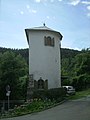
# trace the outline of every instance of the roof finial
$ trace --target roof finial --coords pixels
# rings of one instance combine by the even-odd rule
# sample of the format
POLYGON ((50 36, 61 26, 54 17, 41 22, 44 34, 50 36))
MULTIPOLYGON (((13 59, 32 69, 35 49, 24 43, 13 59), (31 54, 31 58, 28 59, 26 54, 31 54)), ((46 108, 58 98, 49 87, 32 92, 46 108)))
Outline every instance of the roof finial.
POLYGON ((43 26, 45 26, 45 23, 43 23, 43 26))

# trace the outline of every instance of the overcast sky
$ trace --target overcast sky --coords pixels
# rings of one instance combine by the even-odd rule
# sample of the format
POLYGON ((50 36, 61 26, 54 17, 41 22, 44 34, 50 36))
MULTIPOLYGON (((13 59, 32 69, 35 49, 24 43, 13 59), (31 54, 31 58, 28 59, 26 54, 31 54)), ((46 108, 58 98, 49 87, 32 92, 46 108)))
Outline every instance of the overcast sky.
POLYGON ((61 43, 61 47, 64 48, 68 48, 77 49, 81 50, 81 49, 90 47, 90 0, 0 0, 0 47, 15 48, 28 48, 28 44, 26 38, 24 29, 26 28, 37 27, 42 26, 45 21, 46 25, 46 26, 59 32, 63 35, 63 38, 61 43))

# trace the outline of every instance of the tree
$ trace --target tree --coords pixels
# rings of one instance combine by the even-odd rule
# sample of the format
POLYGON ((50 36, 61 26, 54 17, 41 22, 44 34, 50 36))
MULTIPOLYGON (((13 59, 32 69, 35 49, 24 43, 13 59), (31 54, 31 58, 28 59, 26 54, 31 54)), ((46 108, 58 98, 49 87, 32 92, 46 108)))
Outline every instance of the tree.
POLYGON ((90 74, 90 51, 87 52, 79 54, 75 57, 76 61, 75 68, 77 75, 88 73, 86 74, 90 74))
POLYGON ((74 75, 75 77, 73 79, 72 85, 76 87, 78 89, 76 90, 81 90, 85 88, 90 87, 90 51, 88 48, 85 52, 85 49, 83 53, 82 51, 82 53, 77 55, 75 58, 75 63, 74 72, 75 70, 74 75))
POLYGON ((21 57, 21 55, 17 55, 13 52, 12 51, 8 51, 0 55, 0 99, 6 99, 6 91, 5 89, 7 85, 10 85, 11 89, 11 99, 20 99, 22 97, 21 92, 22 94, 22 89, 21 84, 20 77, 22 77, 26 75, 27 75, 27 71, 28 71, 26 62, 25 62, 24 58, 21 57))

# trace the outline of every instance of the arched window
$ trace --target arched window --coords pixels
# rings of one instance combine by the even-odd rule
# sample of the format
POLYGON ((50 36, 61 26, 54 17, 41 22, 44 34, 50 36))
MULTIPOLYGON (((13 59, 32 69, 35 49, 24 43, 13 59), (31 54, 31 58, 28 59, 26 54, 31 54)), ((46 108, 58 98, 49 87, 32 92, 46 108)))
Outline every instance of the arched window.
POLYGON ((50 46, 54 47, 55 43, 54 42, 54 38, 52 38, 49 36, 45 37, 47 36, 44 37, 44 42, 45 46, 50 46))
POLYGON ((44 80, 41 79, 41 77, 38 81, 38 89, 44 89, 44 80))

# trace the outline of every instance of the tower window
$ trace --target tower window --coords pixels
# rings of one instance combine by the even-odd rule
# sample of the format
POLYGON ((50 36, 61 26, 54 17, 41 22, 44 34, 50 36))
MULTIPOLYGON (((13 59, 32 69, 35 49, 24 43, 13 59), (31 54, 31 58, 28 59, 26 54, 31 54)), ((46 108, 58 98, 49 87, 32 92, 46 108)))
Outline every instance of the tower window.
POLYGON ((44 89, 44 80, 41 79, 41 77, 38 81, 38 89, 44 89))
POLYGON ((54 40, 55 39, 50 37, 50 36, 45 37, 47 36, 44 37, 44 42, 45 46, 50 46, 54 47, 55 43, 54 40))

